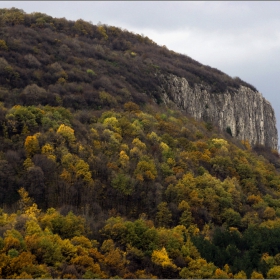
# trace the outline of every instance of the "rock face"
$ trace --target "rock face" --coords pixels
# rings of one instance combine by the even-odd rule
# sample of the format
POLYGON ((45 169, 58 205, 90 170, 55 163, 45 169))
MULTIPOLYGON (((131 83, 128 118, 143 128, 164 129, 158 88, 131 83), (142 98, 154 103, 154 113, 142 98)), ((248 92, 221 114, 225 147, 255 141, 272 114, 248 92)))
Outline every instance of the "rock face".
POLYGON ((163 75, 159 77, 162 85, 161 88, 163 99, 166 104, 174 103, 179 108, 184 110, 197 120, 201 119, 207 122, 213 123, 219 126, 221 130, 227 131, 240 140, 248 140, 253 145, 260 144, 273 149, 278 149, 278 135, 276 125, 276 120, 273 108, 270 104, 261 94, 246 87, 242 86, 237 90, 228 91, 224 93, 210 93, 210 88, 201 85, 197 85, 191 87, 186 79, 171 75, 167 77, 163 75))

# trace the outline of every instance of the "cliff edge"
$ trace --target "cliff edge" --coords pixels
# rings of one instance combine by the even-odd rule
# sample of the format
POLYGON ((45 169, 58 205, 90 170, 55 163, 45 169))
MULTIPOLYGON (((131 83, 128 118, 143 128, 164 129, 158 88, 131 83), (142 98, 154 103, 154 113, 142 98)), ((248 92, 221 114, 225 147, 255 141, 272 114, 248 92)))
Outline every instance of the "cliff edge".
POLYGON ((192 88, 186 79, 171 75, 165 76, 161 74, 160 79, 162 83, 161 90, 164 102, 168 104, 172 103, 182 110, 184 110, 195 119, 199 119, 216 124, 222 130, 229 132, 232 136, 242 140, 248 140, 253 145, 260 144, 273 149, 278 149, 278 134, 276 126, 276 120, 273 108, 269 102, 263 97, 261 93, 254 91, 247 87, 241 85, 239 89, 235 89, 221 93, 211 93, 210 88, 196 84, 192 88))

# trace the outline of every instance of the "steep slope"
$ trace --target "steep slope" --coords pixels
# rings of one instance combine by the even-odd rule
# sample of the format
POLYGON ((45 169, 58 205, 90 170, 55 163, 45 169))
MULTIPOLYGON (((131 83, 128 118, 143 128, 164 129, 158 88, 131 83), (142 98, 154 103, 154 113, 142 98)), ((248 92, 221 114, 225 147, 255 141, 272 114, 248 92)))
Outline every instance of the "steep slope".
POLYGON ((258 144, 278 150, 278 136, 274 111, 270 103, 258 92, 254 91, 247 87, 241 85, 239 89, 235 89, 230 92, 228 91, 221 94, 214 93, 207 87, 197 84, 192 88, 185 78, 180 78, 173 75, 165 76, 161 75, 162 85, 162 92, 164 96, 164 100, 168 104, 172 101, 179 108, 184 110, 191 116, 198 120, 202 119, 207 122, 216 124, 222 130, 227 132, 241 140, 248 140, 253 146, 258 144))

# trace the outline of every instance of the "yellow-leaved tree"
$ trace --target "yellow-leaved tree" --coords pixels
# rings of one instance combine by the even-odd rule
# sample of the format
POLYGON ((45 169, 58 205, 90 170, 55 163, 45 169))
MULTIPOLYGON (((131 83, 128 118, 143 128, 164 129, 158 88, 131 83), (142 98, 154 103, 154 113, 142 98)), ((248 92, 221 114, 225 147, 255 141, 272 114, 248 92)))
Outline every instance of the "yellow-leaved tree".
POLYGON ((167 252, 165 248, 164 247, 160 250, 155 250, 153 251, 151 259, 153 263, 163 268, 166 268, 177 269, 177 267, 172 261, 169 257, 167 252))
POLYGON ((61 161, 64 168, 60 176, 63 179, 69 183, 71 183, 78 179, 82 179, 85 183, 91 184, 93 182, 91 172, 88 163, 87 163, 82 159, 81 159, 75 155, 71 154, 72 153, 67 153, 62 157, 61 161))
POLYGON ((190 279, 195 279, 199 278, 203 279, 212 278, 213 274, 216 269, 215 265, 212 263, 207 263, 207 261, 201 258, 197 258, 199 259, 191 260, 188 264, 188 266, 183 268, 180 272, 179 275, 180 273, 181 278, 190 279))
POLYGON ((54 154, 54 149, 52 145, 48 143, 44 145, 41 150, 42 154, 45 154, 47 157, 55 162, 56 160, 56 156, 54 154))
POLYGON ((134 176, 135 175, 137 180, 142 181, 146 180, 149 181, 155 180, 155 179, 157 175, 157 170, 153 159, 151 159, 148 157, 147 156, 143 156, 139 161, 134 172, 134 176))
POLYGON ((24 145, 24 147, 28 157, 32 157, 32 156, 40 151, 39 141, 38 140, 36 135, 32 136, 27 136, 24 145))
POLYGON ((29 217, 35 219, 39 215, 40 211, 38 208, 36 203, 34 203, 32 198, 30 198, 28 193, 24 188, 20 188, 18 191, 19 195, 20 195, 19 206, 20 210, 29 217))
POLYGON ((129 157, 126 153, 126 152, 122 150, 119 154, 119 161, 122 168, 126 168, 129 164, 129 157))
POLYGON ((66 125, 62 124, 61 124, 57 130, 57 133, 61 134, 69 143, 73 143, 76 139, 74 134, 74 130, 70 127, 66 125))

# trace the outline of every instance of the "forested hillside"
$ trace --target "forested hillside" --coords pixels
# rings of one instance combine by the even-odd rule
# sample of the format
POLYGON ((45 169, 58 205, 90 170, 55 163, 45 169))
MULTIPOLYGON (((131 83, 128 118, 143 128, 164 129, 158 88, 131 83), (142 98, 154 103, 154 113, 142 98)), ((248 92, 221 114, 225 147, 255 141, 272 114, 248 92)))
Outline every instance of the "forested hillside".
POLYGON ((222 132, 213 124, 196 121, 182 112, 166 107, 162 102, 157 77, 158 73, 169 73, 186 78, 191 85, 200 82, 218 94, 243 85, 255 89, 238 78, 234 79, 218 70, 201 64, 184 55, 178 54, 156 44, 149 38, 110 26, 92 24, 82 20, 72 21, 57 19, 41 13, 27 14, 19 9, 0 9, 0 207, 0 278, 257 278, 280 278, 280 164, 278 152, 261 146, 251 147, 247 141, 241 142, 232 138, 229 131, 222 132))

